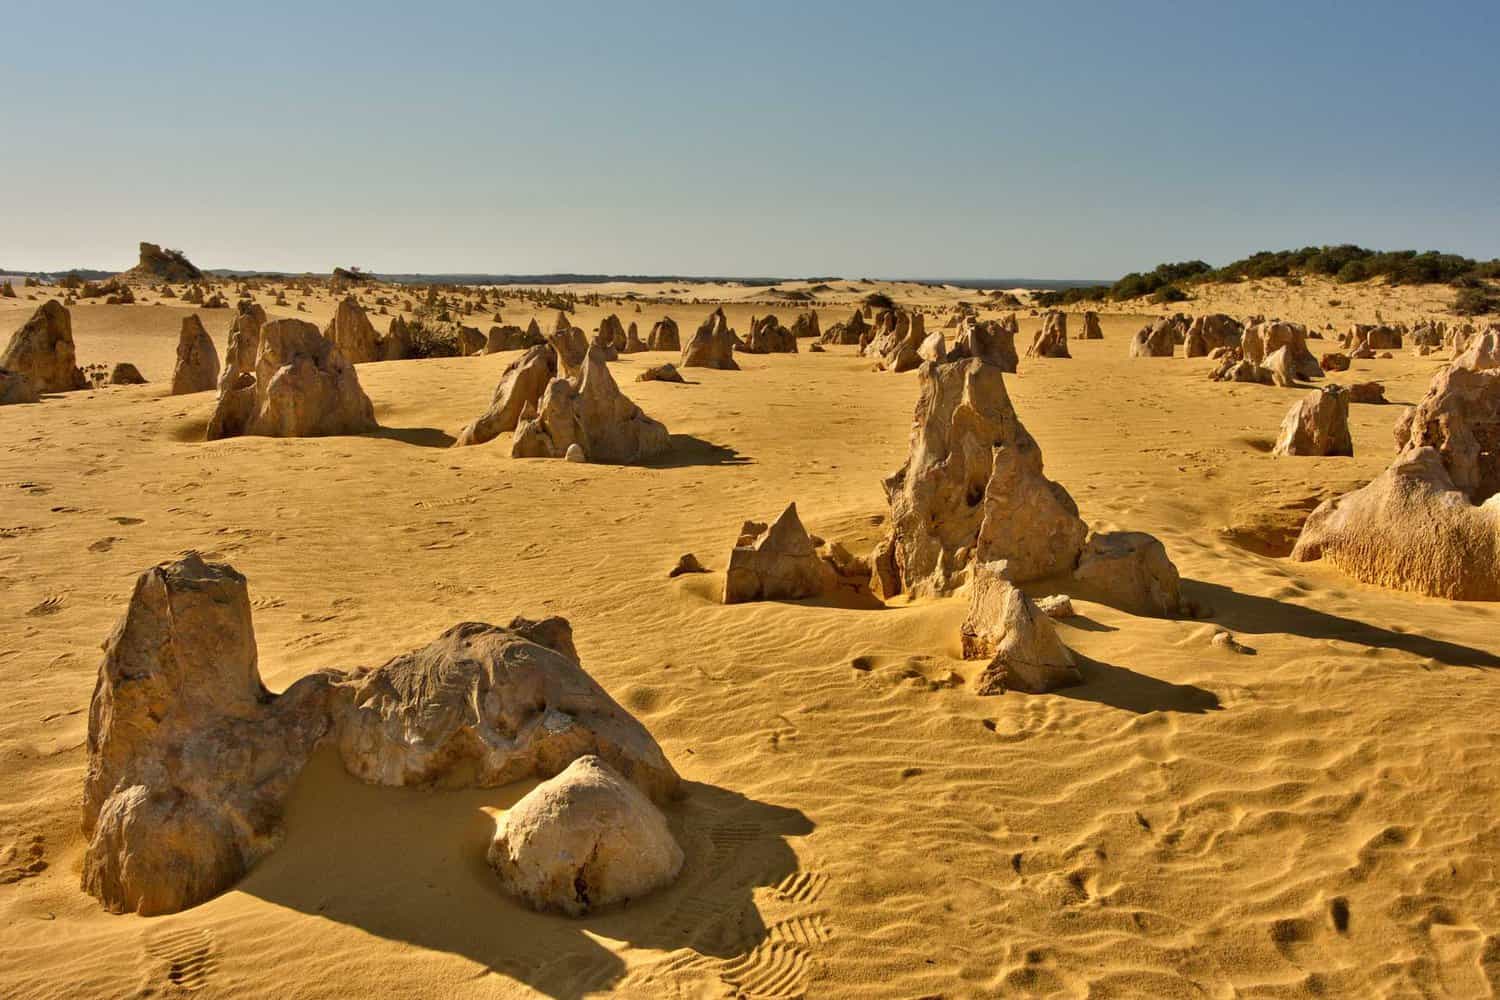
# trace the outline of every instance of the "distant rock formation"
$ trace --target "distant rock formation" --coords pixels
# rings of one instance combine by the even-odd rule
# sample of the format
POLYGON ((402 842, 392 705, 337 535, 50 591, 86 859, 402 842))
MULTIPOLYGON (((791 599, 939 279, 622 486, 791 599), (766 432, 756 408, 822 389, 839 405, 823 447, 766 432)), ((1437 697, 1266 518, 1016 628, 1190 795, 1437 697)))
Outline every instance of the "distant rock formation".
POLYGON ((1071 358, 1067 340, 1067 314, 1056 310, 1044 314, 1042 326, 1027 351, 1027 357, 1046 358, 1071 358))
POLYGON ((798 353, 797 336, 793 331, 783 326, 774 314, 758 318, 752 317, 750 331, 741 349, 744 353, 759 354, 782 353, 798 353))
POLYGON ((697 367, 739 371, 739 366, 732 355, 739 339, 728 325, 723 311, 720 307, 710 314, 699 327, 683 351, 679 367, 684 368, 697 367))
POLYGON ((512 440, 512 458, 563 458, 574 445, 579 447, 586 461, 610 464, 632 464, 661 455, 670 448, 670 438, 665 426, 644 414, 618 387, 611 375, 601 346, 589 346, 580 373, 575 379, 555 378, 547 385, 536 407, 524 410, 512 440))
POLYGON ((190 262, 181 251, 163 248, 149 242, 140 242, 139 247, 139 259, 137 265, 121 275, 123 279, 159 282, 165 281, 176 284, 201 281, 205 277, 202 271, 190 262))

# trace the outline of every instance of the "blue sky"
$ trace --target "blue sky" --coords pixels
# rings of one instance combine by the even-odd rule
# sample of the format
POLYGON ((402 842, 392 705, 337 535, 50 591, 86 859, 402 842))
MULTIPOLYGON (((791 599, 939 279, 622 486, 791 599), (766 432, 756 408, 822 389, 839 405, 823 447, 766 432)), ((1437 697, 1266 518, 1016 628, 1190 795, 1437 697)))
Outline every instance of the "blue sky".
POLYGON ((0 266, 129 266, 139 239, 182 248, 201 266, 325 270, 342 263, 383 271, 595 272, 948 277, 1112 277, 1166 260, 1202 258, 1218 264, 1256 250, 1335 242, 1500 256, 1500 3, 808 3, 257 4, 55 3, 9 0, 0 16, 0 91, 10 99, 0 131, 0 266))

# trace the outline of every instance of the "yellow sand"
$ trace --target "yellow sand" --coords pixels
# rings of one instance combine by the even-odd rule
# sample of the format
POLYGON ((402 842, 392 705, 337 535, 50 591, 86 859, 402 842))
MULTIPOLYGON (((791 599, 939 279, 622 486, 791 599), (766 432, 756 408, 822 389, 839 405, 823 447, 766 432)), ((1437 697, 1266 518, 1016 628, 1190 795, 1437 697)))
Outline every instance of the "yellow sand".
MULTIPOLYGON (((1074 360, 1028 361, 1007 381, 1020 414, 1090 524, 1158 534, 1211 620, 1144 620, 1083 601, 1060 633, 1085 659, 1086 685, 1049 696, 975 697, 962 683, 978 666, 957 659, 962 599, 875 607, 716 603, 729 550, 744 518, 768 519, 794 499, 810 530, 863 552, 884 531, 881 479, 904 460, 917 376, 876 373, 850 349, 742 359, 743 372, 688 371, 689 386, 631 381, 666 354, 627 355, 612 367, 626 392, 679 439, 673 465, 632 469, 508 459, 508 439, 457 451, 441 445, 483 408, 510 355, 365 365, 358 371, 385 431, 358 439, 198 441, 214 396, 167 397, 180 303, 73 309, 81 362, 135 361, 152 384, 70 394, 0 414, 0 996, 571 997, 612 989, 639 997, 1202 996, 1490 996, 1500 978, 1500 794, 1500 609, 1368 589, 1324 568, 1253 554, 1218 533, 1259 508, 1347 490, 1389 463, 1396 407, 1354 406, 1355 459, 1273 459, 1265 451, 1298 391, 1208 383, 1206 360, 1127 360, 1138 317, 1106 316, 1104 342, 1073 342, 1074 360), (459 621, 560 614, 571 619, 585 667, 654 733, 691 788, 671 819, 689 858, 680 882, 658 896, 581 921, 533 914, 504 897, 482 858, 494 815, 527 789, 425 791, 364 787, 320 751, 290 801, 285 843, 231 892, 178 916, 110 916, 78 888, 83 741, 100 649, 142 569, 192 549, 232 564, 249 577, 264 678, 276 690, 316 667, 377 664, 459 621), (716 572, 668 580, 667 569, 691 550, 716 572), (1210 645, 1217 626, 1257 652, 1240 656, 1210 645), (35 851, 48 867, 22 876, 35 851)), ((1417 399, 1438 362, 1402 352, 1335 377, 1384 380, 1393 401, 1417 399)), ((729 319, 743 333, 761 290, 692 287, 686 297, 733 299, 729 319)), ((880 285, 906 303, 981 301, 974 292, 880 285)), ((8 334, 37 302, 0 300, 0 332, 8 334)), ((608 306, 646 333, 662 307, 608 306)), ((842 282, 826 327, 871 287, 842 282)), ((671 306, 686 339, 710 305, 671 306)), ((231 313, 200 313, 221 348, 231 313)), ((322 323, 334 301, 320 292, 305 315, 322 323)), ((591 331, 606 310, 590 307, 574 318, 591 331)), ((505 319, 524 324, 532 310, 515 302, 505 319)))

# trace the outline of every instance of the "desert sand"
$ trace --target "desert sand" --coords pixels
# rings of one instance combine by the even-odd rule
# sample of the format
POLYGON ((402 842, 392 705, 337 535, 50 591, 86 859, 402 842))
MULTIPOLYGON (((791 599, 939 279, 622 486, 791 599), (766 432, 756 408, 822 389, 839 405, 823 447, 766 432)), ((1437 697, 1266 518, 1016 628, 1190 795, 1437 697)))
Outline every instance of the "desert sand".
MULTIPOLYGON (((646 467, 510 459, 504 443, 449 449, 517 353, 359 365, 381 431, 351 438, 202 440, 216 394, 167 395, 184 304, 147 291, 137 305, 71 307, 80 365, 134 362, 149 384, 59 394, 0 414, 0 996, 472 996, 809 997, 1028 996, 1101 997, 1492 996, 1499 983, 1500 609, 1363 586, 1331 567, 1267 554, 1266 537, 1388 466, 1398 406, 1352 405, 1354 457, 1272 458, 1282 416, 1305 390, 1209 382, 1209 358, 1127 359, 1126 342, 1156 306, 1103 315, 1103 341, 1070 340, 1072 359, 1028 358, 1005 381, 1018 412, 1092 528, 1147 530, 1163 541, 1201 618, 1147 619, 1083 601, 1056 627, 1078 657, 1085 684, 1052 694, 979 697, 966 684, 983 665, 960 657, 961 598, 720 603, 728 554, 744 519, 770 520, 793 500, 810 532, 866 553, 887 529, 882 479, 905 460, 917 376, 875 372, 853 347, 738 358, 741 372, 688 368, 684 385, 633 379, 674 354, 625 354, 609 367, 630 398, 672 431, 670 456, 646 467), (229 892, 171 917, 112 916, 81 890, 80 784, 99 652, 142 570, 192 550, 248 576, 263 677, 274 691, 323 666, 377 665, 459 622, 565 615, 589 673, 648 728, 689 785, 668 819, 687 859, 677 883, 649 897, 579 919, 535 913, 503 894, 484 859, 495 818, 530 788, 422 790, 362 785, 319 749, 290 799, 284 843, 229 892), (711 572, 668 578, 679 556, 691 551, 711 572), (1210 641, 1228 630, 1246 652, 1210 641)), ((586 331, 611 312, 646 329, 665 313, 688 335, 717 303, 743 335, 752 316, 817 308, 825 330, 872 290, 927 312, 931 331, 961 299, 1000 315, 974 290, 838 280, 812 303, 776 301, 762 288, 683 284, 661 305, 662 285, 575 287, 610 299, 572 313, 586 331)), ((1235 285, 1169 311, 1275 314, 1314 326, 1441 316, 1448 291, 1320 285, 1235 285)), ((1399 351, 1329 376, 1340 384, 1379 379, 1392 403, 1414 403, 1444 359, 1399 351)), ((323 288, 267 312, 327 323, 338 300, 323 288)), ((0 300, 0 334, 10 335, 50 290, 0 300)), ((553 315, 500 290, 507 324, 553 315)), ((221 352, 233 310, 196 310, 221 352)), ((1020 345, 1041 323, 1022 309, 1020 345)))

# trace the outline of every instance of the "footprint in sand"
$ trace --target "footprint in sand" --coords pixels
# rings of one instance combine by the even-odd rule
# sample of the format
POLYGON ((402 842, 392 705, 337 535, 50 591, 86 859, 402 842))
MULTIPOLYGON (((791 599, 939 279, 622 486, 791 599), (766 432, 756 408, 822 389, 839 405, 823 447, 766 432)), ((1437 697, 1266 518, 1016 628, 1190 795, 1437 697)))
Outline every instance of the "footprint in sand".
POLYGON ((0 885, 12 884, 38 875, 48 867, 46 857, 45 838, 38 834, 20 836, 0 848, 0 885))
POLYGON ((92 543, 88 546, 88 551, 96 553, 102 553, 109 552, 117 541, 124 540, 116 536, 107 536, 92 543))
POLYGON ((41 617, 53 615, 61 611, 63 604, 63 596, 54 596, 46 599, 30 609, 25 613, 29 617, 41 617))
POLYGON ((143 948, 147 961, 153 972, 179 990, 196 991, 207 987, 218 967, 216 938, 210 930, 199 928, 175 928, 149 932, 143 938, 143 948))

